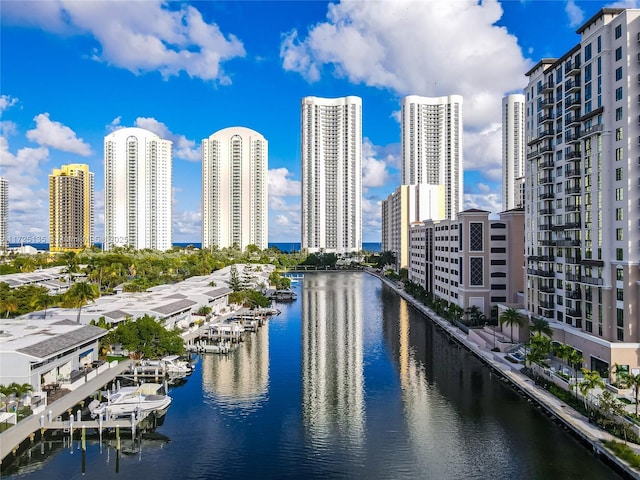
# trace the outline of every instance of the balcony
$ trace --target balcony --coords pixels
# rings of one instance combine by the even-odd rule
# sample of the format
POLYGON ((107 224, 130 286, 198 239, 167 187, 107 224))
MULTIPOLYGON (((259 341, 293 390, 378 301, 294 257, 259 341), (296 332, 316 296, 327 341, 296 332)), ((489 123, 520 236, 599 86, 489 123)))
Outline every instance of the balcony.
POLYGON ((564 172, 564 176, 567 178, 580 177, 581 173, 579 168, 566 168, 564 172))
POLYGON ((570 187, 566 189, 565 188, 565 193, 571 195, 577 194, 581 194, 582 192, 582 188, 578 186, 576 187, 570 187))
POLYGON ((552 176, 548 175, 547 176, 543 176, 539 178, 538 184, 541 185, 550 184, 554 183, 554 179, 552 176))
POLYGON ((580 118, 576 115, 569 115, 565 116, 565 126, 568 127, 575 126, 580 124, 580 118))
POLYGON ((546 231, 554 229, 554 225, 553 225, 550 223, 543 223, 539 225, 538 229, 544 231, 546 231))
POLYGON ((601 124, 596 124, 598 125, 593 125, 584 129, 581 134, 582 137, 588 136, 594 134, 598 132, 602 132, 603 130, 603 125, 601 124))
POLYGON ((541 292, 547 294, 553 294, 555 293, 555 289, 554 287, 546 286, 541 286, 538 288, 539 292, 541 292))
POLYGON ((566 297, 573 299, 580 300, 582 297, 581 291, 579 290, 567 290, 566 293, 566 297))
POLYGON ((573 93, 579 91, 581 87, 580 82, 581 81, 575 80, 570 80, 565 83, 565 93, 573 93))
POLYGON ((545 192, 541 194, 540 195, 540 199, 549 199, 554 198, 554 193, 552 192, 545 192))
POLYGON ((566 205, 564 208, 566 212, 571 212, 580 211, 580 205, 575 205, 566 205))
POLYGON ((547 114, 545 115, 539 115, 538 118, 538 123, 542 125, 547 124, 553 122, 555 118, 553 114, 547 114))
POLYGON ((565 102, 564 107, 570 109, 575 110, 580 108, 581 106, 581 99, 579 98, 568 98, 565 102))
POLYGON ((537 243, 541 246, 545 246, 547 247, 552 246, 556 246, 556 243, 558 243, 554 240, 541 240, 537 243))
POLYGON ((569 62, 565 63, 565 74, 568 75, 574 76, 580 74, 581 70, 581 63, 576 61, 577 62, 569 62))
POLYGON ((573 221, 575 222, 569 222, 565 224, 565 229, 570 230, 581 230, 582 226, 582 223, 578 221, 573 221))
POLYGON ((582 155, 583 154, 579 151, 575 150, 567 153, 566 152, 565 159, 569 160, 577 158, 578 159, 580 159, 582 155))
POLYGON ((550 215, 554 214, 555 210, 552 208, 544 208, 546 209, 541 209, 537 212, 541 215, 550 215))
POLYGON ((540 107, 543 109, 553 109, 555 105, 555 101, 554 103, 553 99, 548 99, 542 102, 541 101, 540 107))
POLYGON ((567 316, 575 318, 581 318, 582 316, 582 311, 579 309, 566 309, 565 313, 566 315, 567 316))
POLYGON ((575 265, 580 264, 580 258, 574 257, 565 257, 565 263, 569 264, 573 264, 575 265))
POLYGON ((551 278, 555 276, 555 275, 554 271, 550 270, 540 269, 536 269, 530 268, 532 269, 527 269, 527 274, 531 275, 540 276, 548 278, 551 278))
POLYGON ((575 131, 577 132, 571 132, 565 135, 565 143, 570 143, 574 144, 579 142, 581 137, 580 131, 575 131))
POLYGON ((548 128, 550 129, 546 129, 540 132, 538 138, 541 139, 541 140, 554 135, 556 133, 554 129, 552 128, 548 128))
POLYGON ((539 161, 538 167, 541 169, 553 169, 555 166, 555 161, 554 163, 553 159, 546 159, 540 162, 539 161))
POLYGON ((539 304, 540 307, 546 309, 553 309, 555 308, 555 304, 554 302, 540 301, 539 304))
POLYGON ((554 84, 552 80, 549 80, 543 84, 541 89, 541 93, 552 93, 554 89, 554 84))
POLYGON ((555 241, 555 245, 558 246, 563 247, 580 246, 581 244, 580 240, 569 239, 565 238, 566 239, 559 239, 555 241))

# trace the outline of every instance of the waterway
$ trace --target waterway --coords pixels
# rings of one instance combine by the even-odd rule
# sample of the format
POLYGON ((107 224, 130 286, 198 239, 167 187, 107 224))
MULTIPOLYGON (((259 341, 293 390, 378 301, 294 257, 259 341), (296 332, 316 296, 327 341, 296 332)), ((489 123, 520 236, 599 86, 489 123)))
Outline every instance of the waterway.
POLYGON ((355 273, 307 273, 302 281, 293 285, 299 297, 294 303, 277 305, 281 312, 230 356, 206 355, 199 357, 195 372, 184 385, 171 389, 173 403, 162 426, 136 444, 124 437, 120 454, 116 456, 115 441, 89 441, 83 462, 79 441, 39 443, 20 459, 20 472, 5 472, 6 478, 35 479, 111 478, 142 479, 334 479, 561 479, 599 480, 620 478, 574 439, 510 389, 476 359, 433 327, 427 319, 373 276, 355 273))

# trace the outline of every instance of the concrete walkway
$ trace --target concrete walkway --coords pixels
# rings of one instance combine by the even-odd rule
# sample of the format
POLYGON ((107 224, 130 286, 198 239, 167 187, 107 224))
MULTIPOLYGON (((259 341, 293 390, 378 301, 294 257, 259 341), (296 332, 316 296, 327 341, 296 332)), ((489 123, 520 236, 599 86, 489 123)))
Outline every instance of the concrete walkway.
MULTIPOLYGON (((469 340, 467 335, 459 329, 398 287, 396 283, 373 271, 368 270, 369 273, 379 278, 388 286, 428 317, 448 334, 495 370, 501 374, 525 394, 536 401, 568 427, 572 429, 590 443, 596 452, 606 456, 612 462, 618 465, 632 478, 640 479, 640 473, 625 462, 618 458, 601 444, 603 440, 623 441, 589 422, 589 419, 540 386, 536 385, 531 379, 520 372, 523 366, 519 364, 514 364, 505 359, 505 354, 500 352, 493 352, 480 346, 469 340)), ((640 445, 632 443, 626 444, 640 455, 640 445)))
POLYGON ((128 369, 131 363, 130 359, 121 362, 98 375, 94 378, 50 404, 46 407, 45 411, 40 414, 32 415, 19 422, 14 426, 0 434, 0 457, 4 463, 5 458, 17 448, 24 441, 32 434, 41 428, 41 415, 44 415, 44 426, 46 426, 49 414, 53 421, 59 416, 71 409, 90 396, 128 369))

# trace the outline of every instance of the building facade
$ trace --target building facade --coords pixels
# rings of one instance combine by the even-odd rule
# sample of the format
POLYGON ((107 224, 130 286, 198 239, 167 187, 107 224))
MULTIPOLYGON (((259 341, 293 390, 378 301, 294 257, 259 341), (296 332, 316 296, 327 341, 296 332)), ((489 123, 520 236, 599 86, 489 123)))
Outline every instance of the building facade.
POLYGON ((359 97, 350 96, 332 99, 305 96, 301 102, 302 218, 301 247, 310 253, 319 252, 342 254, 361 251, 362 247, 362 101, 359 97))
POLYGON ((463 208, 463 136, 462 97, 458 95, 431 98, 412 95, 403 98, 401 104, 402 113, 401 126, 402 185, 424 184, 443 185, 445 190, 445 218, 454 219, 457 213, 463 208))
POLYGON ((6 252, 8 246, 8 180, 0 176, 0 251, 6 252))
POLYGON ((420 184, 416 185, 401 185, 382 202, 381 212, 382 230, 382 251, 390 251, 394 253, 396 258, 396 269, 409 268, 409 245, 410 225, 416 222, 421 222, 428 219, 439 220, 445 218, 444 185, 437 185, 420 184))
POLYGON ((577 30, 581 41, 558 59, 543 59, 528 72, 526 129, 528 144, 525 187, 526 203, 527 306, 532 315, 548 319, 554 329, 554 339, 572 346, 582 353, 585 366, 607 376, 615 363, 632 370, 640 366, 640 143, 640 105, 637 99, 640 94, 640 11, 605 7, 577 30))
POLYGON ((525 96, 521 94, 512 94, 503 98, 502 103, 502 188, 503 210, 509 210, 523 206, 523 200, 522 193, 524 185, 525 161, 525 96))
POLYGON ((522 301, 524 285, 524 209, 515 209, 500 213, 498 220, 490 220, 488 211, 470 209, 459 213, 456 220, 427 221, 413 224, 410 231, 410 257, 409 280, 420 285, 442 301, 457 305, 466 311, 476 305, 488 319, 491 307, 501 304, 516 304, 522 301))
POLYGON ((69 164, 53 170, 49 177, 49 232, 50 250, 54 252, 77 251, 93 246, 94 240, 94 173, 89 171, 89 166, 85 164, 69 164))
POLYGON ((105 236, 102 240, 103 248, 108 250, 115 246, 130 246, 137 249, 169 250, 172 246, 172 191, 172 142, 161 138, 149 131, 139 128, 124 128, 115 131, 104 138, 105 188, 105 236))
POLYGON ((244 250, 247 245, 253 244, 262 249, 268 248, 268 206, 267 199, 268 177, 268 143, 262 135, 250 129, 242 127, 231 127, 218 131, 202 141, 202 245, 204 249, 213 246, 223 248, 235 245, 244 250))

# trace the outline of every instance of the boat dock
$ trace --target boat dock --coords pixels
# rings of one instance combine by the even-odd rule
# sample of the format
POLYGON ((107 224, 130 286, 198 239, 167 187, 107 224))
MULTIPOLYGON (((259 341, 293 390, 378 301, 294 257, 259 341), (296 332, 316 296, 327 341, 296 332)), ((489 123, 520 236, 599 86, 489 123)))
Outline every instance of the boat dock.
MULTIPOLYGON (((6 459, 15 455, 26 440, 33 442, 37 433, 42 434, 43 430, 59 428, 64 430, 69 422, 63 422, 57 419, 64 414, 73 415, 73 408, 81 404, 92 395, 127 370, 130 366, 130 361, 126 360, 116 364, 47 406, 45 410, 40 414, 31 415, 0 434, 0 457, 4 466, 6 459)), ((131 428, 131 420, 125 418, 126 427, 131 428)), ((103 428, 111 428, 106 426, 108 422, 103 422, 103 428)), ((79 427, 83 422, 76 422, 79 427)), ((114 424, 114 428, 121 426, 114 424)), ((86 425, 91 422, 84 422, 86 425)))

